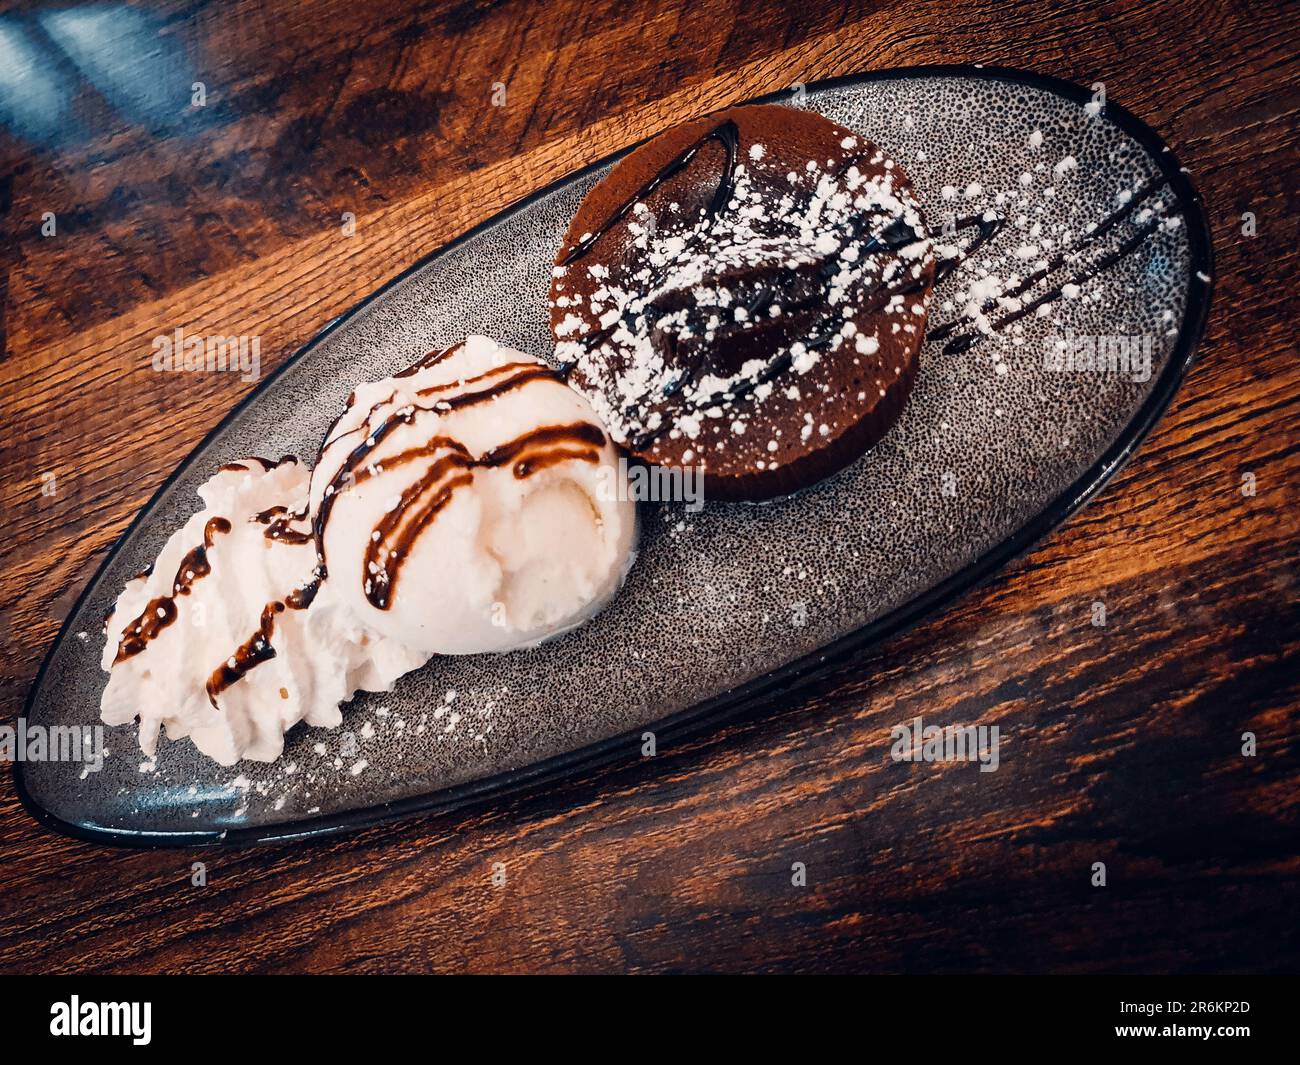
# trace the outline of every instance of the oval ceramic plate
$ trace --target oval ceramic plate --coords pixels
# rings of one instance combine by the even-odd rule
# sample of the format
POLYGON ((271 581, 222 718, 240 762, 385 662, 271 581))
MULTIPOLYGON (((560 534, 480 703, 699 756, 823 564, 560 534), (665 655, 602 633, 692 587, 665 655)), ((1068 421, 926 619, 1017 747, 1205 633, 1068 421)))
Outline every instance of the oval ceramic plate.
MULTIPOLYGON (((1139 119, 1067 83, 1013 71, 963 67, 897 70, 826 82, 765 100, 814 109, 876 141, 909 171, 935 231, 954 219, 993 210, 1008 224, 937 290, 931 332, 963 314, 972 275, 1030 273, 1069 229, 1076 243, 1143 190, 1121 224, 1101 225, 1098 242, 1112 241, 1114 261, 1094 279, 963 352, 933 335, 922 351, 918 385, 899 423, 874 450, 846 471, 798 496, 765 506, 643 504, 641 555, 614 605, 577 632, 524 653, 436 659, 386 693, 361 695, 346 708, 341 730, 294 729, 279 762, 220 768, 184 742, 162 742, 155 762, 141 757, 133 728, 107 730, 108 755, 98 773, 73 762, 18 762, 18 786, 28 808, 47 825, 87 839, 138 845, 191 845, 311 836, 454 806, 640 752, 642 731, 653 728, 661 748, 682 733, 787 690, 826 663, 918 620, 991 573, 1081 506, 1128 457, 1171 400, 1201 335, 1209 300, 1211 261, 1206 221, 1195 193, 1170 150, 1139 119), (1096 367, 1089 360, 1098 350, 1115 358, 1096 367)), ((194 489, 222 463, 252 453, 296 453, 309 460, 353 383, 386 375, 474 331, 538 355, 550 353, 545 300, 552 256, 581 197, 609 168, 612 158, 545 190, 419 263, 323 331, 236 409, 176 471, 112 551, 72 611, 42 668, 25 709, 28 725, 93 725, 103 687, 101 618, 126 581, 199 505, 194 489)))

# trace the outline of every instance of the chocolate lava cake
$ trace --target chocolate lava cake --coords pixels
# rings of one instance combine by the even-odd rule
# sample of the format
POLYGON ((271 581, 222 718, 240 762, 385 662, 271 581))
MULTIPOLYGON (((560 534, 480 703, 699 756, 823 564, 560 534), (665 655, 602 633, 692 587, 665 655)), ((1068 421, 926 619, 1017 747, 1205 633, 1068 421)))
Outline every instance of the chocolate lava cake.
POLYGON ((912 388, 936 268, 926 225, 903 169, 865 138, 815 113, 778 104, 733 108, 671 129, 631 152, 586 196, 555 261, 549 303, 557 356, 569 369, 569 382, 589 399, 617 442, 646 464, 703 467, 705 493, 715 499, 766 500, 794 492, 839 471, 876 443, 896 420, 912 388))

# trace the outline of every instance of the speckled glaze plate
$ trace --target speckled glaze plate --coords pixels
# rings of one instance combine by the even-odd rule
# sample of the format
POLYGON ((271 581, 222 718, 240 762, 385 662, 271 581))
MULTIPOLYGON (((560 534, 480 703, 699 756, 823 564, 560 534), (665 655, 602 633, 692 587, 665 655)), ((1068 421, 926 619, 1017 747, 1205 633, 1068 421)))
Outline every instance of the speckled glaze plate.
MULTIPOLYGON (((946 67, 888 71, 825 82, 763 100, 812 108, 873 139, 909 171, 934 231, 951 219, 994 209, 1008 225, 938 288, 916 390, 899 423, 873 451, 846 471, 795 497, 764 506, 644 504, 641 555, 615 604, 581 630, 526 653, 435 659, 387 693, 362 695, 347 706, 341 730, 294 729, 279 762, 220 768, 185 742, 161 742, 155 765, 141 758, 133 728, 109 729, 103 769, 91 774, 76 762, 17 762, 19 791, 34 816, 57 830, 98 841, 145 846, 253 842, 324 834, 476 801, 616 759, 639 757, 644 731, 653 730, 660 750, 685 733, 782 694, 829 663, 917 621, 996 570, 1081 506, 1131 454, 1177 390, 1203 329, 1210 296, 1211 258, 1205 215, 1186 174, 1156 134, 1113 102, 1099 110, 1086 89, 1010 70, 946 67), (1065 230, 1086 233, 1142 187, 1160 192, 1105 235, 1119 243, 1145 218, 1159 222, 1149 235, 1072 294, 961 352, 932 332, 964 311, 966 285, 983 271, 1029 273, 1065 230), (1087 338, 1134 338, 1128 371, 1061 365, 1051 351, 1084 352, 1087 338)), ((417 264, 320 333, 224 420, 164 485, 111 552, 67 619, 36 680, 25 711, 28 725, 93 725, 106 677, 99 667, 102 616, 130 575, 152 560, 167 536, 200 506, 194 489, 221 463, 252 453, 313 455, 353 383, 384 376, 474 331, 538 355, 550 352, 545 304, 551 259, 573 211, 612 158, 540 192, 417 264)))

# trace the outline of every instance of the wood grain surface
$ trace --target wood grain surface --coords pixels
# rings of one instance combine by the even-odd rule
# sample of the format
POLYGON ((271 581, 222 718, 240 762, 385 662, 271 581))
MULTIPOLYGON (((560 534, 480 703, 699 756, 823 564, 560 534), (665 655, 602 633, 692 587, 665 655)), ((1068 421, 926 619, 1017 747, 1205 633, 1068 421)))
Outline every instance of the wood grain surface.
POLYGON ((125 98, 87 80, 54 46, 39 4, 8 5, 0 23, 40 47, 67 102, 59 124, 39 135, 0 125, 0 717, 12 720, 62 619, 106 550, 184 454, 253 386, 228 373, 165 375, 150 371, 150 338, 173 329, 261 335, 264 372, 408 263, 550 181, 683 118, 798 82, 889 66, 968 61, 1028 68, 1105 88, 1174 144, 1209 204, 1217 256, 1216 298, 1201 355, 1163 423, 1101 498, 1002 575, 940 616, 841 667, 798 697, 681 746, 526 797, 323 842, 197 853, 113 851, 49 834, 22 811, 7 772, 0 784, 0 971, 1293 971, 1300 966, 1300 624, 1300 374, 1294 334, 1300 237, 1296 208, 1300 106, 1295 8, 1285 3, 1087 0, 1023 6, 988 0, 872 4, 565 0, 549 4, 197 1, 115 8, 118 39, 145 89, 125 98), (998 723, 1003 735, 1000 770, 891 762, 889 728, 918 714, 933 723, 998 723), (207 886, 190 883, 195 860, 207 863, 207 886), (206 106, 191 107, 191 83, 205 84, 206 106), (1094 862, 1106 863, 1107 886, 1091 886, 1094 862), (1092 603, 1106 604, 1107 625, 1091 625, 1092 603), (1244 732, 1258 737, 1255 757, 1241 755, 1244 732), (355 236, 340 235, 343 213, 356 215, 355 236))

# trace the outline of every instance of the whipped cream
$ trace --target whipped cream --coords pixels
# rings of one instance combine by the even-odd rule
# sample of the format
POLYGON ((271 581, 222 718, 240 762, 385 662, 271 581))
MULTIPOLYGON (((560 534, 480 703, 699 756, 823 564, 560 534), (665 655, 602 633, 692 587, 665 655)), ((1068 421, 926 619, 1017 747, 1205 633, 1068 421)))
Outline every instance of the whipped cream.
POLYGON ((127 583, 105 625, 103 721, 116 726, 139 720, 139 747, 152 758, 163 729, 171 740, 188 737, 200 751, 222 764, 279 757, 287 730, 300 722, 331 728, 342 723, 340 705, 360 690, 383 691, 435 654, 472 653, 530 646, 580 624, 604 606, 620 587, 634 556, 637 512, 616 452, 585 401, 542 362, 480 336, 472 338, 393 377, 359 386, 326 438, 315 474, 295 460, 248 459, 225 466, 198 490, 205 506, 169 538, 152 568, 127 583))
POLYGON ((127 583, 107 621, 102 665, 110 674, 100 707, 103 721, 115 726, 139 719, 139 744, 146 755, 154 756, 162 728, 172 740, 188 736, 200 751, 226 766, 243 758, 271 762, 282 752, 284 732, 299 722, 331 728, 342 722, 339 705, 359 690, 389 690, 396 679, 429 658, 370 629, 339 603, 332 588, 322 584, 307 605, 302 590, 312 588, 317 555, 304 512, 310 472, 293 459, 276 464, 252 458, 224 467, 198 490, 205 507, 169 538, 151 570, 127 583))
POLYGON ((365 626, 427 653, 456 654, 503 651, 530 646, 581 624, 605 605, 621 585, 634 557, 636 513, 616 451, 588 403, 541 361, 480 336, 470 336, 464 343, 429 357, 396 376, 359 386, 326 438, 311 484, 311 512, 319 515, 326 583, 365 626))

